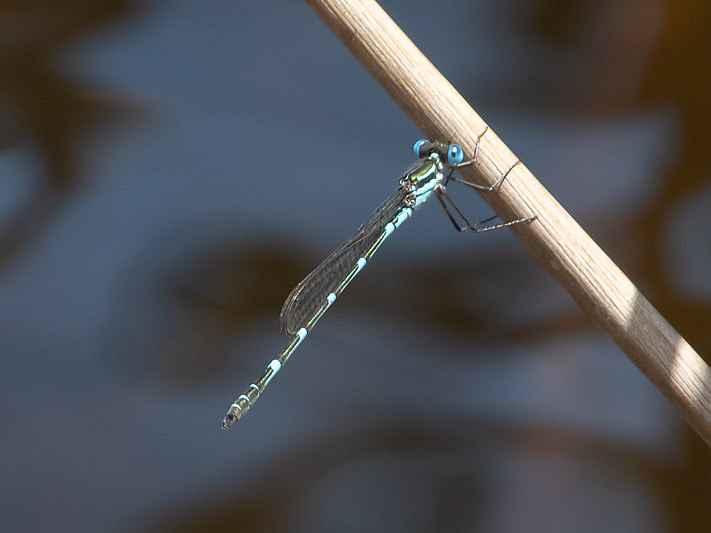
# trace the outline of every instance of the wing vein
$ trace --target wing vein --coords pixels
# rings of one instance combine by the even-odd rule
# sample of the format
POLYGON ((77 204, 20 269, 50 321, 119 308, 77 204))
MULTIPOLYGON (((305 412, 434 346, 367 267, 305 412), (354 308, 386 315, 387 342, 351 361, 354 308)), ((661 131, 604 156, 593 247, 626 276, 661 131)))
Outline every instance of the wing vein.
POLYGON ((358 228, 352 237, 343 243, 297 285, 287 298, 281 310, 280 318, 282 333, 293 335, 313 317, 329 293, 334 292, 344 279, 349 275, 359 260, 380 237, 384 228, 406 204, 407 191, 401 187, 396 192, 383 202, 358 228))

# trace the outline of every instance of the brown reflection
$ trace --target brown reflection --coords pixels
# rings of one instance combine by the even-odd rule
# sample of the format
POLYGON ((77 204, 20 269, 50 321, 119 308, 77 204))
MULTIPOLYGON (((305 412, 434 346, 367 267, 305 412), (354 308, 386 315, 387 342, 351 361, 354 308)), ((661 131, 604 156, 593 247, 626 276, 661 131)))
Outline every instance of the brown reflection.
POLYGON ((621 227, 635 228, 627 237, 629 250, 638 250, 641 240, 643 252, 633 277, 642 281, 651 290, 647 295, 702 355, 711 353, 711 337, 707 335, 711 306, 683 299, 674 293, 674 285, 668 278, 662 262, 663 244, 662 233, 671 213, 684 208, 684 202, 711 183, 711 159, 707 156, 711 138, 708 121, 711 115, 711 64, 708 60, 711 44, 708 25, 711 20, 711 4, 695 0, 648 2, 641 0, 602 3, 585 0, 541 0, 530 9, 535 25, 528 28, 539 41, 566 48, 569 62, 556 65, 559 70, 548 77, 556 87, 545 101, 558 111, 575 112, 594 118, 632 113, 642 108, 671 106, 679 120, 678 138, 669 139, 670 144, 679 148, 659 179, 661 186, 639 221, 620 222, 621 227))
POLYGON ((0 150, 22 143, 31 146, 35 158, 41 162, 41 181, 31 199, 0 227, 0 269, 25 248, 37 233, 49 223, 71 193, 87 178, 81 170, 81 147, 87 135, 100 125, 116 119, 120 110, 117 104, 100 98, 60 67, 61 54, 66 52, 69 46, 118 21, 134 11, 136 3, 129 0, 85 1, 78 0, 59 2, 51 1, 24 0, 0 3, 0 107, 7 110, 4 131, 0 131, 0 150))
MULTIPOLYGON (((120 290, 107 346, 121 372, 140 380, 150 378, 187 385, 213 379, 235 360, 240 365, 246 347, 257 331, 280 338, 279 311, 284 300, 291 290, 322 258, 312 255, 310 259, 295 253, 292 244, 265 240, 253 245, 242 242, 226 242, 190 253, 179 251, 177 257, 171 252, 156 245, 138 255, 136 264, 125 273, 125 280, 117 285, 120 290)), ((373 262, 339 299, 338 310, 388 321, 427 325, 431 335, 503 343, 528 341, 590 329, 593 323, 581 312, 571 311, 570 299, 521 249, 515 255, 487 255, 472 261, 468 252, 438 262, 424 261, 399 264, 373 262), (560 308, 541 316, 530 314, 532 296, 547 290, 555 291, 561 299, 560 308)), ((163 243, 172 239, 161 237, 163 243)))
POLYGON ((140 253, 134 267, 126 272, 124 281, 117 284, 120 293, 108 336, 107 347, 118 370, 137 379, 156 379, 181 385, 192 384, 214 379, 229 363, 235 353, 244 353, 244 347, 261 321, 271 319, 274 334, 279 335, 278 312, 283 299, 307 267, 292 257, 287 247, 266 242, 251 246, 241 242, 223 242, 210 249, 202 249, 187 255, 180 249, 177 259, 170 250, 151 247, 151 253, 140 253))
MULTIPOLYGON (((677 158, 670 162, 657 195, 648 211, 639 223, 644 246, 643 273, 654 287, 653 302, 707 361, 711 363, 711 338, 708 334, 708 326, 711 322, 711 306, 698 300, 690 301, 675 293, 673 280, 668 279, 668 273, 663 264, 663 238, 664 226, 673 212, 684 209, 685 203, 711 183, 711 159, 709 153, 711 134, 708 124, 711 116, 711 64, 708 59, 711 52, 711 38, 707 27, 711 19, 711 5, 707 2, 687 2, 669 2, 669 12, 659 45, 641 93, 641 104, 659 104, 672 103, 678 115, 680 139, 676 140, 679 146, 677 158)), ((707 249, 711 252, 711 241, 707 249)))
MULTIPOLYGON (((568 69, 554 83, 560 87, 553 92, 562 103, 593 117, 633 112, 646 107, 672 107, 678 121, 678 137, 668 141, 679 148, 660 176, 656 195, 638 220, 621 221, 621 225, 633 228, 629 235, 628 249, 642 249, 638 263, 628 274, 644 288, 645 295, 709 363, 711 351, 711 337, 707 334, 711 319, 711 306, 708 301, 687 298, 679 293, 664 264, 664 231, 671 214, 685 208, 685 204, 696 194, 708 188, 711 181, 711 160, 708 156, 711 136, 708 124, 711 117, 711 34, 708 29, 711 18, 711 3, 698 0, 650 2, 635 0, 601 3, 596 1, 540 0, 532 10, 537 14, 535 32, 542 41, 562 46, 566 51, 575 50, 568 69), (571 78, 579 82, 570 85, 571 78), (642 61, 631 61, 636 56, 642 61)), ((664 487, 670 506, 674 531, 707 531, 711 518, 711 510, 707 504, 711 496, 711 455, 708 448, 694 432, 687 428, 685 434, 686 445, 682 448, 680 468, 668 477, 664 487)), ((689 260, 681 256, 678 261, 689 260)))
MULTIPOLYGON (((475 531, 483 524, 490 524, 491 515, 502 509, 493 505, 501 476, 518 454, 561 461, 571 457, 593 470, 616 472, 616 477, 639 480, 650 489, 649 494, 656 500, 670 475, 670 467, 658 458, 646 454, 633 446, 629 447, 557 427, 524 423, 513 424, 467 419, 429 420, 424 427, 421 418, 406 420, 400 412, 392 416, 384 415, 378 421, 367 426, 351 425, 347 430, 329 435, 300 449, 288 450, 266 468, 254 469, 246 475, 236 475, 232 486, 216 489, 212 495, 189 494, 156 517, 149 517, 145 531, 309 531, 322 529, 308 522, 300 508, 323 483, 329 486, 329 475, 349 466, 363 470, 367 484, 356 489, 378 493, 384 476, 392 476, 402 483, 394 493, 388 488, 383 505, 403 500, 422 505, 418 497, 423 490, 426 494, 426 512, 411 511, 427 518, 412 531, 475 531), (387 472, 378 471, 379 457, 395 467, 387 472), (492 469, 490 465, 503 457, 503 461, 492 469)), ((503 495, 505 508, 516 507, 516 496, 503 495)), ((345 508, 356 504, 364 494, 357 491, 351 494, 356 503, 340 502, 345 508)), ((531 531, 546 529, 545 522, 528 524, 531 531)), ((365 504, 360 512, 377 515, 377 509, 365 504)), ((402 516, 395 526, 400 531, 407 522, 407 516, 402 516)))
MULTIPOLYGON (((711 306, 708 302, 692 301, 678 294, 663 264, 663 238, 664 224, 675 210, 684 209, 684 205, 694 194, 709 186, 711 179, 711 160, 708 155, 711 137, 708 125, 711 118, 711 35, 708 30, 711 19, 711 3, 687 0, 664 3, 668 12, 659 43, 640 98, 642 104, 673 104, 678 114, 680 134, 677 159, 670 162, 658 194, 639 224, 644 250, 642 273, 653 288, 650 298, 661 312, 668 319, 707 362, 711 362, 711 338, 708 334, 708 326, 711 322, 711 306)), ((711 521, 711 510, 708 505, 711 494, 711 454, 707 445, 691 430, 686 430, 684 463, 678 475, 668 487, 669 496, 674 505, 677 531, 705 531, 711 521)))

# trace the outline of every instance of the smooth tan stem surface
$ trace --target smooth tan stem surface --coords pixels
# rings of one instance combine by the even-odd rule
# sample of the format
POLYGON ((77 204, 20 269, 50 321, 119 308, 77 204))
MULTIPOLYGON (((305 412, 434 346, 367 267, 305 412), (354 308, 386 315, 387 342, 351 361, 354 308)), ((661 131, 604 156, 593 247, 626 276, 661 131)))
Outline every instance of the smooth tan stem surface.
MULTIPOLYGON (((530 224, 521 224, 511 228, 588 314, 600 324, 634 363, 671 402, 707 443, 711 445, 711 375, 709 367, 689 345, 644 297, 624 274, 543 187, 522 163, 513 169, 498 192, 482 194, 484 198, 504 221, 537 215, 538 219, 530 224)), ((479 135, 487 125, 380 7, 374 0, 305 0, 429 138, 442 141, 452 140, 462 146, 466 154, 472 154, 479 135)), ((481 139, 478 165, 462 168, 462 175, 475 183, 492 184, 518 159, 490 128, 481 139)))

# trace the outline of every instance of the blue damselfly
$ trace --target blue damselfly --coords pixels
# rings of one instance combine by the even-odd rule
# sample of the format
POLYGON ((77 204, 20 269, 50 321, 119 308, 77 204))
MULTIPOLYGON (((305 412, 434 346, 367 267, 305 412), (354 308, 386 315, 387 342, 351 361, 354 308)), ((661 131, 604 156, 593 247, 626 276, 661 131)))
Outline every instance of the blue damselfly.
POLYGON ((356 231, 352 238, 341 245, 292 290, 281 310, 280 319, 282 332, 293 337, 287 347, 270 362, 262 376, 250 385, 230 406, 223 420, 223 427, 226 428, 246 414, 268 384, 321 317, 364 266, 385 240, 420 206, 434 194, 439 201, 457 231, 481 232, 532 221, 535 217, 515 220, 489 226, 480 225, 496 217, 485 220, 478 224, 471 224, 446 193, 446 186, 450 180, 486 192, 495 191, 519 161, 515 163, 491 186, 478 185, 453 176, 453 170, 476 163, 481 139, 488 128, 478 137, 473 158, 463 162, 463 151, 457 144, 445 144, 421 140, 415 143, 413 149, 418 160, 399 181, 399 186, 393 195, 383 202, 356 231), (461 223, 457 221, 449 208, 448 203, 461 219, 461 223))

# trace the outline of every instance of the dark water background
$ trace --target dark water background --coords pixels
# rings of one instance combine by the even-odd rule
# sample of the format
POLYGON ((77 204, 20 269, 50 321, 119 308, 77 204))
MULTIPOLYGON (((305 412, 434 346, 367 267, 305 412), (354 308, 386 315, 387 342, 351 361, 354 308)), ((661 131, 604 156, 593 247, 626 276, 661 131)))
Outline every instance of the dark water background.
MULTIPOLYGON (((399 230, 317 327, 247 418, 227 433, 218 427, 226 405, 288 341, 279 335, 278 312, 288 291, 393 190, 420 133, 304 3, 298 2, 25 1, 0 3, 0 401, 2 405, 0 527, 3 531, 427 531, 668 532, 706 531, 711 520, 711 454, 651 385, 509 233, 458 235, 434 201, 399 230)), ((433 2, 386 0, 381 4, 497 132, 702 355, 710 353, 711 247, 710 216, 711 10, 707 2, 687 0, 531 0, 433 2)), ((454 197, 473 219, 491 214, 473 192, 450 187, 454 197)))

